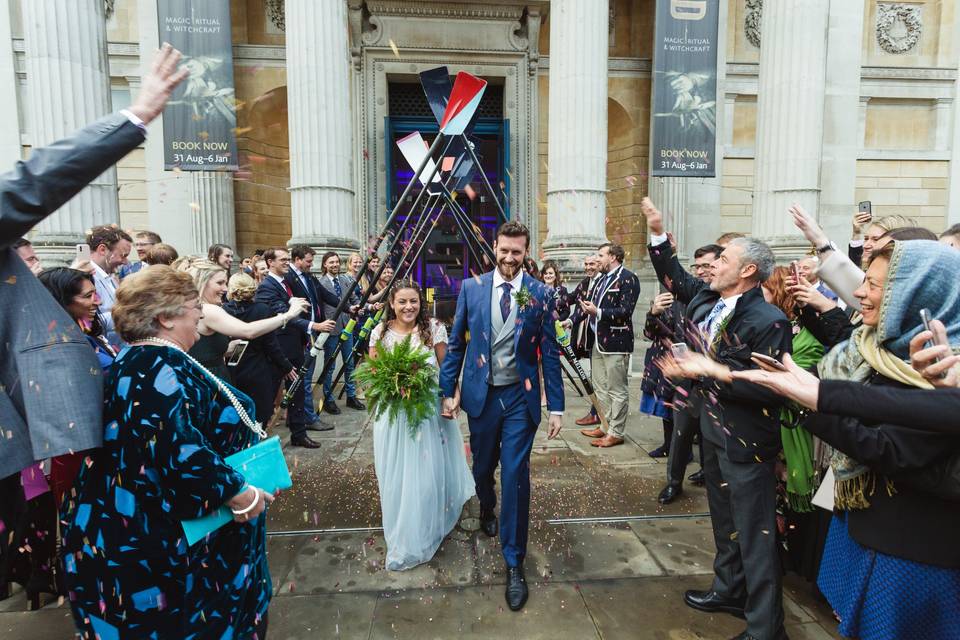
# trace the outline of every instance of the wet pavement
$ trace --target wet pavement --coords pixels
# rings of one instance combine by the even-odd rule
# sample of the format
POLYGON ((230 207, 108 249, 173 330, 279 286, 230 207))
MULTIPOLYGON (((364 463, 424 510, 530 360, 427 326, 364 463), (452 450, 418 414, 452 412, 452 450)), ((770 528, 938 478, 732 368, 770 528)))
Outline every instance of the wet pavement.
MULTIPOLYGON (((268 553, 275 591, 270 618, 270 638, 518 638, 645 638, 671 640, 731 638, 743 630, 743 622, 730 616, 705 614, 688 609, 681 600, 684 589, 709 587, 712 571, 713 545, 704 490, 686 483, 684 496, 665 508, 655 501, 664 481, 664 459, 651 459, 646 453, 662 444, 661 422, 630 411, 625 445, 603 450, 593 449, 572 422, 586 412, 587 403, 568 392, 565 429, 558 440, 546 441, 544 428, 538 434, 531 459, 531 523, 526 572, 531 594, 526 608, 517 614, 508 610, 503 600, 505 573, 498 542, 478 532, 478 506, 474 498, 466 507, 459 523, 432 561, 406 572, 385 571, 385 546, 380 526, 379 496, 373 466, 372 431, 365 413, 343 408, 343 415, 323 417, 337 428, 310 434, 323 444, 318 450, 284 448, 295 486, 278 497, 270 511, 268 553)), ((28 612, 22 592, 0 603, 0 638, 71 638, 72 626, 67 605, 52 599, 40 611, 28 612)), ((794 639, 838 639, 829 606, 813 598, 811 586, 795 576, 786 577, 785 604, 789 636, 794 639)), ((632 406, 639 404, 639 380, 631 382, 632 406)), ((286 441, 286 429, 277 430, 286 441)))

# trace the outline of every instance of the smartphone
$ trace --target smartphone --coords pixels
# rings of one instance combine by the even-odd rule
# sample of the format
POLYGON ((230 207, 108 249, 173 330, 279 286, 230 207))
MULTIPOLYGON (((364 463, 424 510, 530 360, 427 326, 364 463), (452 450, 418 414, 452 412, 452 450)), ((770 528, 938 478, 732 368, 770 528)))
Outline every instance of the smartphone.
MULTIPOLYGON (((940 335, 931 328, 932 315, 929 309, 923 308, 920 312, 921 319, 925 330, 931 332, 934 336, 932 341, 927 345, 936 346, 942 346, 947 344, 940 335)), ((946 371, 940 377, 942 378, 946 376, 946 371)), ((935 362, 942 360, 938 357, 935 362)))
POLYGON ((228 355, 227 366, 237 366, 245 352, 249 342, 245 340, 238 342, 232 352, 228 355))
POLYGON ((781 362, 773 357, 755 352, 751 352, 751 358, 758 360, 763 363, 782 371, 787 371, 786 366, 781 362))
POLYGON ((871 201, 861 201, 858 205, 859 214, 865 214, 870 217, 863 222, 869 222, 872 218, 872 205, 871 201))
POLYGON ((792 271, 794 280, 796 284, 800 284, 800 277, 799 264, 797 261, 793 261, 791 264, 792 271))
POLYGON ((689 350, 688 346, 684 343, 674 343, 670 346, 672 355, 675 359, 680 360, 686 358, 689 354, 689 350))
POLYGON ((79 264, 79 262, 90 261, 91 249, 89 245, 84 243, 75 245, 76 260, 79 264))

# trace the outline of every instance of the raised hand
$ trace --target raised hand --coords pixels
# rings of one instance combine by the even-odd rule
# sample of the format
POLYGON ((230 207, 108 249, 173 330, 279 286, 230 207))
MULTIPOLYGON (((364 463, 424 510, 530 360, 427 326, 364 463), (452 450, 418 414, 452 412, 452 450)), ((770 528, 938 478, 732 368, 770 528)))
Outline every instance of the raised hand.
POLYGON ((910 358, 911 366, 935 387, 960 387, 960 377, 957 372, 957 366, 960 362, 960 355, 953 355, 951 350, 946 341, 946 331, 942 321, 934 320, 930 323, 932 331, 923 331, 916 335, 910 342, 910 358), (927 343, 935 340, 935 332, 937 344, 928 347, 927 343))
POLYGON ((674 297, 672 293, 667 292, 659 294, 654 298, 651 309, 651 315, 659 315, 668 309, 674 303, 674 297))
POLYGON ((651 235, 661 235, 664 233, 663 214, 657 209, 652 201, 649 197, 644 197, 641 202, 641 211, 646 218, 648 227, 651 235))
POLYGON ((795 364, 789 353, 785 353, 782 362, 787 371, 778 370, 758 359, 751 359, 760 369, 733 371, 730 376, 735 380, 743 380, 763 386, 786 398, 793 400, 810 409, 816 410, 819 392, 819 380, 813 375, 795 364))
POLYGON ((854 238, 859 238, 862 234, 864 226, 868 226, 872 221, 872 214, 868 212, 860 212, 859 210, 853 215, 852 228, 852 234, 854 238))
POLYGON ((163 110, 176 86, 189 75, 189 70, 185 67, 178 69, 178 65, 182 56, 180 52, 172 47, 169 43, 164 43, 153 59, 151 71, 142 78, 140 89, 135 100, 129 110, 146 124, 155 119, 163 110))
POLYGON ((808 241, 816 247, 821 247, 826 245, 830 241, 818 223, 799 204, 795 203, 788 210, 793 217, 794 223, 808 241))
POLYGON ((810 306, 820 314, 837 306, 837 304, 825 296, 814 286, 809 283, 805 278, 801 277, 800 283, 788 286, 787 289, 797 303, 802 306, 810 306))

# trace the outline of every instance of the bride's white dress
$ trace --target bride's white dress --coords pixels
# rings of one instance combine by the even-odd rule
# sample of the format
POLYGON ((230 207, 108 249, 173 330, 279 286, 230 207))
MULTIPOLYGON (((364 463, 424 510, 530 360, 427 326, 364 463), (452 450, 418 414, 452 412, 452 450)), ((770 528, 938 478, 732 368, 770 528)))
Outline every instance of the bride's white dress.
MULTIPOLYGON (((386 567, 391 570, 402 570, 414 567, 431 559, 446 536, 457 523, 463 506, 475 493, 474 479, 467 464, 463 441, 457 421, 440 417, 440 404, 438 400, 435 413, 422 422, 415 438, 410 436, 405 418, 402 414, 391 424, 385 414, 375 421, 373 428, 375 469, 381 497, 382 520, 387 548, 386 567)), ((371 343, 392 346, 406 337, 386 328, 381 324, 376 327, 371 335, 371 343)), ((431 323, 433 345, 448 342, 445 327, 434 319, 431 323)), ((425 349, 416 330, 411 337, 411 342, 425 349)), ((430 355, 432 366, 437 367, 435 352, 431 347, 430 355)))

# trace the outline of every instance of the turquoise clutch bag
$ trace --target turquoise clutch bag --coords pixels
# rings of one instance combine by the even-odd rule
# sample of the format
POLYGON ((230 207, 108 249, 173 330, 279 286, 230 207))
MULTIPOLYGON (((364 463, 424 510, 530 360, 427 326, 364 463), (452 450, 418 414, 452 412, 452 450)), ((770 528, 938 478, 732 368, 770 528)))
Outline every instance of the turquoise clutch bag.
MULTIPOLYGON (((225 458, 225 462, 243 476, 247 483, 271 493, 292 487, 292 480, 282 450, 278 436, 273 436, 253 446, 225 458)), ((234 519, 229 507, 222 506, 215 511, 198 519, 183 521, 182 525, 188 544, 192 545, 234 519)))

